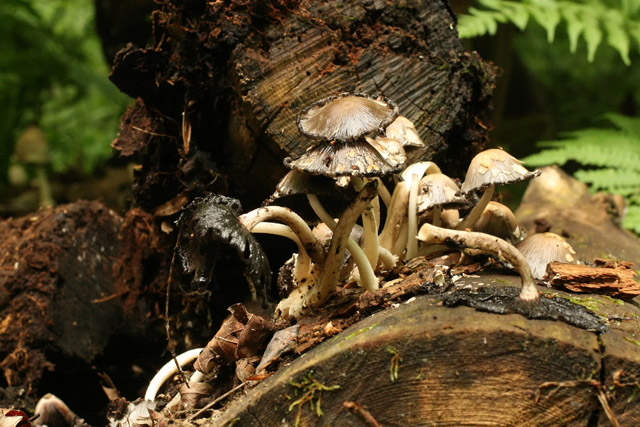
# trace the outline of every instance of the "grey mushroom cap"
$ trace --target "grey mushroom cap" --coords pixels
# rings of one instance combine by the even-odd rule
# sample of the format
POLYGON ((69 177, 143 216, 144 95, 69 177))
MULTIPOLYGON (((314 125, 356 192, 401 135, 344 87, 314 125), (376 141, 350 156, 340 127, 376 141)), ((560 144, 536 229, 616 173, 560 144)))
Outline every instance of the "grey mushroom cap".
POLYGON ((490 201, 475 224, 472 227, 473 231, 478 231, 496 236, 508 241, 513 242, 521 240, 522 233, 520 229, 516 218, 513 212, 506 206, 500 203, 494 201, 490 201))
POLYGON ((468 204, 467 199, 460 194, 460 189, 453 179, 441 173, 433 173, 424 176, 420 181, 420 185, 417 206, 419 214, 437 206, 450 206, 457 205, 459 206, 468 204))
MULTIPOLYGON (((314 194, 322 196, 340 196, 347 195, 347 190, 336 185, 335 180, 326 176, 305 174, 295 170, 291 170, 286 174, 276 186, 276 191, 262 204, 264 205, 273 203, 276 200, 286 197, 300 195, 314 194)), ((353 194, 348 195, 353 197, 353 194)))
POLYGON ((314 175, 320 175, 332 177, 347 176, 384 176, 398 171, 402 165, 394 166, 388 163, 377 150, 364 140, 360 140, 347 143, 320 143, 306 151, 303 155, 296 159, 284 158, 285 166, 297 171, 314 175))
POLYGON ((395 139, 404 146, 420 147, 424 147, 424 143, 420 137, 418 131, 417 131, 413 122, 403 116, 398 116, 385 130, 385 135, 389 138, 395 139))
POLYGON ((297 120, 298 127, 301 133, 310 138, 320 140, 344 142, 354 140, 373 132, 382 132, 399 114, 398 107, 391 101, 383 97, 374 97, 359 93, 345 93, 323 99, 307 107, 300 115, 297 120))
POLYGON ((379 152, 382 157, 393 167, 398 167, 404 164, 408 158, 402 144, 393 138, 385 137, 377 137, 374 139, 369 137, 365 137, 366 141, 379 152))
POLYGON ((468 193, 477 190, 492 186, 514 183, 531 179, 539 175, 541 171, 529 171, 523 166, 520 161, 503 150, 499 149, 490 149, 477 154, 472 160, 469 167, 463 184, 461 189, 463 193, 468 193))
POLYGON ((547 265, 552 262, 571 263, 575 262, 575 251, 565 239, 554 233, 545 233, 533 234, 517 244, 516 247, 523 255, 527 261, 531 269, 534 279, 542 280, 546 274, 547 265))

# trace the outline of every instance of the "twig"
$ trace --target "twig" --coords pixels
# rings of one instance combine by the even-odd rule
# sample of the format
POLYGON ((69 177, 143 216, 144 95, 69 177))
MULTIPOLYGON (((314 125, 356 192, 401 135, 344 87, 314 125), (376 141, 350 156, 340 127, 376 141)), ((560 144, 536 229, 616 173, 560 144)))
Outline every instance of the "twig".
POLYGON ((344 401, 343 406, 351 411, 355 414, 361 417, 366 424, 372 427, 382 427, 380 423, 374 418, 370 412, 356 402, 352 401, 344 401))
POLYGON ((247 382, 244 382, 239 385, 228 391, 212 401, 198 411, 187 418, 187 421, 191 421, 219 402, 235 392, 239 390, 247 384, 247 382))

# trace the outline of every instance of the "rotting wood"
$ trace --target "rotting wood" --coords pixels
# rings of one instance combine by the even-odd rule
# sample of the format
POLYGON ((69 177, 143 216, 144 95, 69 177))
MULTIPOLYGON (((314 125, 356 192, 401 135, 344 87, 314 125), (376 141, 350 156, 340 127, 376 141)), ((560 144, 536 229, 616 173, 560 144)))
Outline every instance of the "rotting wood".
POLYGON ((563 289, 577 293, 595 293, 604 294, 623 299, 632 299, 640 294, 640 284, 634 280, 636 273, 632 268, 634 264, 622 261, 618 262, 601 259, 595 259, 595 266, 570 264, 554 262, 547 265, 547 277, 550 285, 556 288, 563 289))

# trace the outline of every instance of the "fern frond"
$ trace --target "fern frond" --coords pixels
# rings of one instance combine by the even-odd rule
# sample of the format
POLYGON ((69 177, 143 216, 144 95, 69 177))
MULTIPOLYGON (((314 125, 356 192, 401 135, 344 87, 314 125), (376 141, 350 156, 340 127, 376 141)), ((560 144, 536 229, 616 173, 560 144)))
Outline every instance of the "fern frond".
POLYGON ((566 23, 571 52, 575 52, 581 38, 586 43, 588 61, 593 61, 597 50, 603 40, 617 51, 625 64, 630 65, 629 53, 633 42, 640 47, 640 8, 637 1, 622 1, 617 8, 605 0, 524 0, 520 1, 506 0, 476 0, 478 7, 469 8, 468 13, 459 17, 458 25, 459 37, 464 38, 475 37, 487 34, 494 35, 499 23, 511 22, 521 30, 525 29, 529 21, 533 20, 545 29, 548 41, 553 42, 557 28, 562 22, 566 23))
POLYGON ((537 144, 542 150, 523 159, 526 164, 533 166, 556 164, 562 165, 571 160, 586 167, 575 172, 576 178, 590 185, 593 190, 600 190, 625 196, 628 206, 628 211, 623 225, 640 235, 640 117, 628 117, 616 114, 608 114, 603 117, 616 127, 611 129, 590 128, 568 133, 566 139, 551 141, 544 141, 537 144))
POLYGON ((590 184, 594 190, 604 190, 623 195, 629 195, 637 192, 640 187, 640 174, 638 170, 631 170, 606 168, 602 169, 580 170, 576 171, 575 176, 580 181, 590 184))

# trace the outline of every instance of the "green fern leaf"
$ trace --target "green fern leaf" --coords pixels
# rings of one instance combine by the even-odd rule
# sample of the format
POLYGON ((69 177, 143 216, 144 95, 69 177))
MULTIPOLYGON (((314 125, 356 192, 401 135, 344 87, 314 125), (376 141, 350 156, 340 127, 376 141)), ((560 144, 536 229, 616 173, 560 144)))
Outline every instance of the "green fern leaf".
POLYGON ((640 205, 629 205, 627 209, 626 215, 623 222, 624 227, 633 231, 638 234, 640 234, 640 205))
POLYGON ((619 11, 610 11, 603 23, 607 33, 607 40, 608 44, 618 51, 623 61, 626 65, 630 65, 629 53, 630 45, 629 35, 624 27, 624 23, 621 15, 619 11))
POLYGON ((554 41, 556 28, 560 22, 561 16, 556 0, 535 0, 526 3, 530 3, 528 8, 531 15, 534 19, 536 21, 546 30, 548 42, 551 43, 554 41))
POLYGON ((585 23, 578 18, 579 8, 575 7, 572 5, 568 5, 567 7, 563 8, 562 12, 563 16, 567 23, 567 31, 570 44, 570 50, 573 54, 576 52, 579 39, 585 28, 585 23))
POLYGON ((605 190, 617 193, 622 193, 627 196, 640 188, 640 174, 638 171, 619 169, 612 169, 607 168, 603 169, 579 170, 575 173, 575 177, 579 180, 592 185, 595 190, 605 190))
POLYGON ((602 116, 620 130, 639 137, 640 139, 640 117, 631 117, 618 114, 614 113, 610 113, 602 116))
POLYGON ((630 65, 629 53, 632 41, 640 47, 640 0, 623 0, 618 4, 603 0, 523 0, 519 1, 505 0, 477 0, 478 8, 470 8, 468 14, 459 16, 458 29, 461 38, 478 36, 486 34, 496 34, 498 23, 511 22, 523 31, 531 18, 545 29, 549 43, 553 42, 557 28, 562 22, 566 23, 571 52, 575 52, 581 38, 586 42, 588 61, 593 61, 598 48, 604 39, 617 51, 625 64, 630 65))

